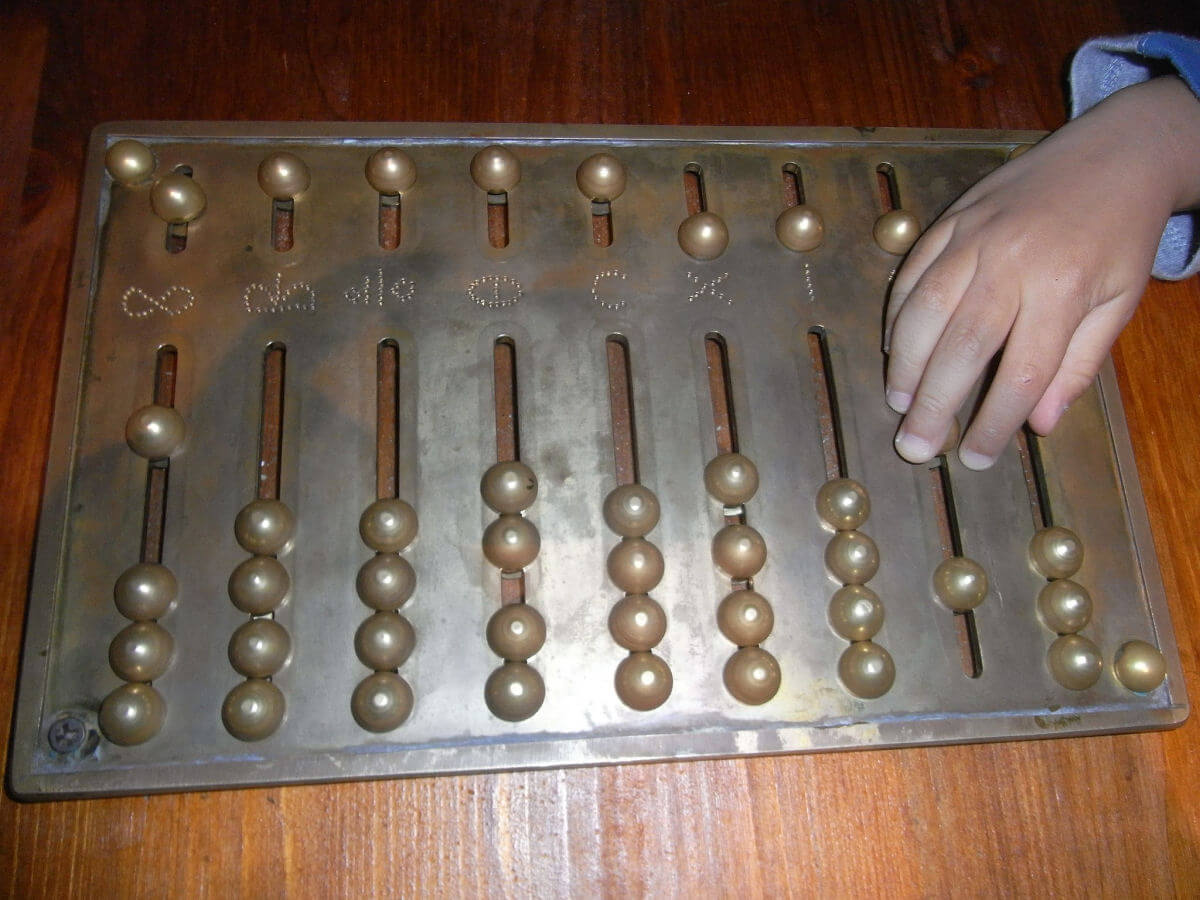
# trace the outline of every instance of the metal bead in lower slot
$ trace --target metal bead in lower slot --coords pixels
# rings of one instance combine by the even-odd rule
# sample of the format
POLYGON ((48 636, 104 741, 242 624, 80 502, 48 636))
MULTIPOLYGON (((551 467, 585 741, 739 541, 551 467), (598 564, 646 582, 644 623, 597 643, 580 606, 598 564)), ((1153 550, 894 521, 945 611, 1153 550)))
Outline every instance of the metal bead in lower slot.
POLYGON ((1059 684, 1073 690, 1084 690, 1093 686, 1099 679, 1104 664, 1098 647, 1090 639, 1078 634, 1062 635, 1052 643, 1047 654, 1047 661, 1052 675, 1059 684))
POLYGON ((398 727, 407 720, 414 706, 413 692, 406 680, 394 672, 386 671, 373 673, 365 678, 356 686, 351 698, 351 712, 357 723, 366 730, 376 733, 388 732, 398 727))
POLYGON ((489 620, 486 631, 486 639, 491 650, 505 660, 524 661, 537 653, 545 643, 546 627, 544 619, 535 608, 526 603, 515 603, 500 607, 489 620))
POLYGON ((631 594, 644 594, 656 587, 663 576, 665 564, 661 553, 657 546, 643 538, 624 538, 612 548, 607 559, 607 572, 613 583, 621 590, 631 594))
POLYGON ((541 675, 526 662, 507 661, 491 673, 485 685, 485 701, 490 711, 497 717, 506 721, 515 722, 529 718, 541 707, 545 696, 545 688, 541 675))
POLYGON ((361 566, 356 578, 356 590, 363 603, 376 610, 392 610, 400 608, 411 596, 416 586, 416 573, 406 559, 394 553, 378 553, 361 566))
POLYGON ((405 617, 394 611, 379 611, 363 621, 357 630, 354 639, 355 651, 361 662, 369 668, 379 671, 397 669, 407 661, 416 644, 415 630, 405 617))
POLYGON ((1029 558, 1036 570, 1045 577, 1052 580, 1056 579, 1069 578, 1078 572, 1083 562, 1084 550, 1082 542, 1074 532, 1062 526, 1052 526, 1038 531, 1031 540, 1029 547, 1029 558))
POLYGON ((227 695, 222 707, 222 720, 228 732, 240 741, 252 742, 267 738, 278 729, 283 720, 286 709, 286 701, 281 691, 272 682, 260 679, 250 679, 237 684, 227 695))
POLYGON ((759 647, 742 647, 729 657, 723 671, 723 680, 728 691, 737 700, 748 705, 760 705, 772 699, 778 691, 781 683, 781 671, 777 660, 771 653, 759 647))
POLYGON ((654 599, 645 594, 628 594, 615 604, 610 612, 608 626, 614 641, 626 650, 637 652, 648 651, 660 643, 666 632, 667 618, 663 609, 654 599))
POLYGON ((654 492, 640 484, 628 484, 619 486, 609 493, 603 502, 603 516, 608 527, 616 533, 624 537, 643 537, 657 526, 660 515, 660 504, 654 492))
POLYGON ((265 615, 277 609, 283 602, 291 588, 291 579, 286 567, 273 556, 253 556, 239 564, 231 574, 228 583, 228 592, 233 605, 241 611, 251 615, 265 615))
POLYGON ((366 545, 377 552, 399 552, 409 546, 418 534, 418 520, 416 512, 410 504, 398 498, 385 498, 377 500, 367 507, 360 518, 359 529, 361 538, 366 545))
POLYGON ((745 524, 732 524, 724 527, 713 537, 711 548, 712 558, 718 567, 733 579, 749 579, 760 571, 765 564, 767 555, 766 544, 759 532, 745 524))
POLYGON ((720 630, 727 639, 740 647, 756 645, 767 639, 773 629, 774 621, 773 610, 768 600, 756 591, 747 589, 733 591, 724 598, 718 607, 717 614, 717 623, 720 630))
POLYGON ((243 507, 236 517, 234 526, 235 538, 244 549, 253 554, 267 556, 275 555, 285 551, 293 538, 295 527, 295 517, 287 505, 276 499, 256 499, 243 507))
POLYGON ((237 672, 249 678, 267 678, 279 672, 286 663, 291 651, 291 639, 286 629, 271 618, 254 618, 244 623, 233 632, 228 645, 228 655, 230 663, 237 672))
POLYGON ((156 689, 147 684, 127 683, 115 689, 104 700, 99 711, 99 728, 110 742, 123 746, 130 746, 144 743, 159 733, 166 718, 166 703, 156 689))
POLYGON ((530 565, 536 558, 540 549, 540 536, 536 527, 531 521, 517 514, 503 514, 488 525, 483 536, 482 546, 485 557, 503 572, 518 572, 530 565))
POLYGON ((933 589, 937 599, 950 609, 959 612, 975 609, 985 600, 989 589, 987 574, 980 564, 970 558, 958 556, 946 559, 936 567, 933 577, 933 589))
POLYGON ((816 508, 819 518, 836 531, 859 529, 867 520, 870 512, 870 499, 865 487, 857 481, 847 478, 839 478, 825 482, 818 491, 816 499, 816 508))
POLYGON ((839 659, 838 670, 839 676, 843 684, 849 692, 863 699, 875 699, 885 694, 893 685, 896 672, 894 662, 889 652, 881 646, 871 641, 861 641, 850 644, 839 659))
POLYGON ((167 613, 178 594, 178 582, 171 570, 158 563, 138 563, 123 572, 118 578, 114 586, 114 600, 117 610, 126 618, 136 621, 144 621, 156 619, 167 613))
POLYGON ((1131 640, 1121 645, 1114 658, 1114 671, 1121 684, 1131 691, 1139 693, 1147 693, 1157 688, 1163 681, 1166 675, 1166 666, 1164 657, 1160 650, 1147 642, 1140 640, 1131 640))
POLYGON ((830 624, 839 636, 849 641, 865 641, 874 637, 882 626, 885 617, 884 608, 878 595, 872 590, 862 585, 845 585, 834 593, 830 601, 828 612, 830 624))
POLYGON ((134 622, 123 629, 112 639, 109 649, 109 662, 114 673, 123 680, 130 682, 151 682, 162 676, 169 669, 174 649, 174 640, 166 629, 154 622, 134 622))
POLYGON ((615 690, 619 698, 626 706, 639 711, 647 711, 659 707, 668 699, 673 687, 673 679, 670 668, 664 660, 649 651, 632 652, 621 661, 616 670, 614 681, 615 690))
POLYGON ((879 554, 876 544, 867 534, 854 530, 838 531, 828 543, 824 555, 826 565, 831 574, 842 584, 864 584, 877 574, 879 564, 879 554))
POLYGON ((186 425, 182 415, 173 407, 151 404, 138 409, 131 414, 126 423, 125 434, 127 444, 137 455, 153 460, 170 457, 182 444, 186 435, 186 425))
POLYGON ((709 461, 704 470, 704 480, 706 489, 713 498, 727 506, 739 506, 750 500, 755 494, 759 486, 759 475, 756 465, 747 457, 740 453, 731 452, 720 454, 709 461))
POLYGON ((485 503, 494 511, 501 514, 519 513, 529 508, 536 500, 538 493, 538 481, 535 473, 529 466, 518 460, 509 460, 499 462, 489 467, 482 477, 480 487, 481 495, 485 503))
POLYGON ((1038 611, 1044 625, 1058 634, 1068 634, 1078 632, 1090 622, 1092 611, 1092 601, 1089 593, 1084 587, 1069 579, 1065 578, 1047 583, 1039 593, 1037 603, 1038 611))

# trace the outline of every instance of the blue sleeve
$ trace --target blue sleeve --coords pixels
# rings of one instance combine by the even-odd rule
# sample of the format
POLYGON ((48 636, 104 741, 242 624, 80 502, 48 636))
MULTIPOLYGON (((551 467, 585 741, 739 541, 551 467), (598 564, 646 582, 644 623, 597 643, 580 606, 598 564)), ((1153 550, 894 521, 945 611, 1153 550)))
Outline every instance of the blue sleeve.
MULTIPOLYGON (((1143 35, 1093 39, 1080 48, 1071 64, 1072 117, 1080 115, 1111 94, 1126 87, 1163 75, 1176 74, 1200 99, 1200 40, 1161 32, 1151 32, 1143 35)), ((1173 215, 1169 220, 1160 243, 1152 272, 1155 277, 1172 280, 1182 279, 1200 271, 1200 212, 1192 211, 1173 215)))

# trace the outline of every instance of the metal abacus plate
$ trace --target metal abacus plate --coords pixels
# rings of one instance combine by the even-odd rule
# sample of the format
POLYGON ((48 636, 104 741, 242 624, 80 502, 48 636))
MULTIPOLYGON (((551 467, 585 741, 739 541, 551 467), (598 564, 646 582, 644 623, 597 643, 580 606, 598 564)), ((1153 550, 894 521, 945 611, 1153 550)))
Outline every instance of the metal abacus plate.
POLYGON ((976 560, 988 576, 987 599, 971 612, 978 677, 964 673, 962 620, 934 595, 933 574, 950 550, 929 466, 909 466, 891 449, 898 418, 883 403, 880 328, 887 288, 898 261, 871 236, 882 209, 879 166, 888 164, 902 205, 926 225, 959 193, 1037 135, 975 132, 168 123, 118 123, 97 130, 90 149, 31 598, 9 779, 27 797, 136 792, 663 759, 1025 738, 1171 727, 1188 715, 1181 671, 1111 364, 1050 438, 1038 442, 1043 501, 1084 546, 1083 566, 1072 577, 1093 600, 1082 643, 1059 661, 1100 674, 1085 690, 1066 688, 1046 660, 1057 634, 1039 617, 1037 599, 1048 581, 1028 560, 1035 530, 1028 467, 1014 443, 990 472, 970 473, 949 456, 955 551, 976 560), (420 536, 402 552, 416 573, 415 592, 401 610, 416 632, 415 650, 397 669, 413 692, 412 714, 391 731, 368 731, 351 711, 351 695, 370 671, 355 654, 355 632, 371 611, 356 595, 356 573, 372 554, 359 537, 359 515, 376 498, 377 354, 386 340, 395 341, 399 379, 396 493, 416 509, 420 536), (290 656, 263 678, 287 704, 283 718, 258 741, 233 737, 221 712, 229 692, 247 680, 230 666, 227 643, 248 617, 229 601, 229 576, 247 556, 233 534, 237 513, 258 494, 265 351, 286 347, 278 495, 295 516, 294 537, 278 557, 292 578, 289 596, 269 614, 290 635, 290 656), (524 514, 541 532, 541 549, 523 571, 523 596, 545 619, 546 642, 528 661, 544 682, 544 702, 520 722, 494 716, 483 687, 500 662, 484 634, 506 588, 480 543, 495 514, 480 499, 480 477, 497 459, 492 351, 500 338, 515 349, 521 460, 537 473, 540 493, 524 514), (176 350, 173 404, 187 427, 183 444, 170 458, 160 556, 179 584, 175 601, 157 620, 174 642, 161 674, 128 659, 155 649, 135 641, 116 654, 128 683, 150 680, 166 711, 149 731, 119 745, 99 725, 101 703, 124 683, 109 665, 109 641, 130 624, 113 603, 114 582, 139 558, 150 464, 126 445, 127 419, 154 398, 155 359, 165 345, 176 350), (666 562, 652 594, 668 617, 654 654, 668 664, 674 685, 664 703, 645 711, 625 705, 614 690, 614 671, 629 654, 610 637, 608 615, 622 595, 605 568, 618 537, 604 522, 602 502, 615 486, 607 340, 616 335, 628 354, 639 480, 657 494, 662 519, 649 535, 666 562), (873 644, 890 650, 895 683, 873 700, 854 695, 838 670, 850 643, 830 626, 828 603, 840 586, 824 563, 833 532, 817 517, 815 495, 829 477, 808 335, 822 329, 846 474, 866 487, 880 566, 869 582, 887 613, 873 644), (722 671, 736 648, 716 626, 716 608, 733 585, 712 559, 713 535, 740 515, 763 537, 768 556, 752 587, 771 602, 775 629, 760 643, 778 664, 779 690, 765 704, 742 703, 727 690, 722 671), (705 338, 722 341, 739 450, 757 465, 761 488, 742 508, 724 508, 705 492, 705 464, 718 453, 705 338), (150 184, 118 184, 104 169, 106 148, 126 137, 151 149, 157 178, 185 166, 208 199, 199 218, 171 230, 150 206, 150 184), (416 181, 401 194, 399 246, 380 248, 380 195, 363 175, 368 157, 391 145, 415 162, 416 181), (676 232, 688 212, 684 170, 702 177, 702 203, 728 226, 728 249, 706 262, 683 253, 676 232), (576 168, 598 151, 620 159, 629 185, 610 205, 611 246, 594 240, 596 205, 576 187, 576 168), (786 206, 780 173, 798 166, 804 202, 824 218, 824 242, 799 253, 777 241, 774 222, 786 206), (300 157, 312 180, 305 192, 273 203, 256 179, 261 160, 282 150, 300 157), (1166 680, 1139 694, 1118 679, 1113 657, 1132 639, 1160 649, 1166 680), (488 196, 471 178, 472 158, 490 144, 506 146, 520 164, 520 182, 488 196), (488 208, 506 202, 508 247, 493 247, 488 208), (273 210, 291 219, 293 247, 277 251, 273 210))

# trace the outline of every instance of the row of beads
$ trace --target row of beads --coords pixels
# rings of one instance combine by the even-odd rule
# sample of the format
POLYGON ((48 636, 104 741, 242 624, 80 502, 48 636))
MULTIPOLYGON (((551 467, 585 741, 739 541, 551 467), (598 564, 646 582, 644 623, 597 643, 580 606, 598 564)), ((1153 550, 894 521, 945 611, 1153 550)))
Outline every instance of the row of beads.
MULTIPOLYGON (((738 701, 750 705, 759 705, 773 699, 781 684, 781 670, 775 657, 759 645, 771 634, 774 622, 773 610, 769 601, 753 589, 752 579, 764 566, 766 559, 766 543, 756 530, 740 521, 724 526, 713 538, 711 550, 715 564, 730 577, 733 589, 718 606, 717 621, 722 634, 739 648, 727 660, 722 673, 727 691, 738 701)), ((759 476, 756 465, 740 452, 722 453, 708 462, 704 471, 704 484, 710 496, 724 506, 726 515, 742 514, 746 503, 755 495, 759 486, 759 476)))
POLYGON ((615 690, 622 702, 635 710, 644 711, 656 708, 666 701, 673 687, 672 673, 666 662, 651 651, 664 637, 667 625, 666 613, 648 593, 661 581, 665 564, 659 548, 644 537, 658 524, 661 507, 654 492, 638 483, 619 485, 604 499, 603 514, 608 527, 622 538, 608 555, 607 568, 610 579, 625 595, 612 609, 608 621, 609 630, 615 642, 630 653, 619 663, 615 676, 615 690))
POLYGON ((409 684, 397 671, 407 660, 415 647, 416 635, 411 623, 397 611, 412 596, 417 577, 411 565, 399 554, 417 538, 418 518, 412 506, 399 498, 383 498, 372 503, 360 517, 359 532, 363 543, 376 553, 360 567, 355 588, 363 603, 376 611, 361 623, 354 637, 355 652, 361 662, 374 672, 356 686, 351 698, 351 711, 358 725, 376 734, 394 730, 406 721, 414 706, 414 696, 409 684))
POLYGON ((895 678, 895 665, 890 653, 872 640, 883 625, 884 611, 879 596, 865 585, 877 572, 879 564, 878 550, 873 540, 858 529, 867 521, 870 510, 869 496, 864 486, 850 478, 838 478, 826 482, 817 492, 816 507, 819 518, 835 532, 825 549, 826 568, 841 585, 831 599, 828 612, 831 625, 839 636, 851 642, 839 659, 838 670, 841 681, 850 693, 864 699, 878 698, 890 690, 895 678))
MULTIPOLYGON (((544 701, 545 689, 542 676, 526 661, 540 650, 545 641, 546 629, 544 619, 534 607, 523 601, 501 606, 488 621, 486 636, 489 647, 505 662, 492 672, 485 685, 485 701, 493 714, 506 721, 521 721, 535 714, 544 701)), ((540 536, 536 526, 523 514, 537 498, 538 482, 532 468, 517 460, 497 462, 487 470, 481 479, 481 493, 484 503, 499 515, 485 530, 482 543, 484 556, 500 570, 502 578, 521 578, 524 569, 535 560, 540 550, 540 536)))

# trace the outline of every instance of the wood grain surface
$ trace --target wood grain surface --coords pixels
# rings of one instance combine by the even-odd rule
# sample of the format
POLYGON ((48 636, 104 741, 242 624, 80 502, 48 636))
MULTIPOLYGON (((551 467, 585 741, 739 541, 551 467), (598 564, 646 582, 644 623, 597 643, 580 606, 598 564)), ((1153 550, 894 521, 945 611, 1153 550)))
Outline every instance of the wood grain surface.
MULTIPOLYGON (((1200 35, 1200 12, 1193 2, 811 2, 498 2, 211 3, 56 2, 0 6, 0 494, 0 733, 7 745, 85 143, 92 126, 109 119, 271 119, 1050 128, 1063 122, 1065 61, 1086 37, 1159 27, 1200 35)), ((859 752, 31 804, 0 798, 0 890, 12 896, 669 895, 1193 895, 1200 892, 1200 722, 1171 733, 961 747, 859 752)), ((1194 529, 1200 510, 1200 284, 1154 285, 1116 350, 1124 397, 1191 697, 1200 701, 1200 564, 1194 529)))

